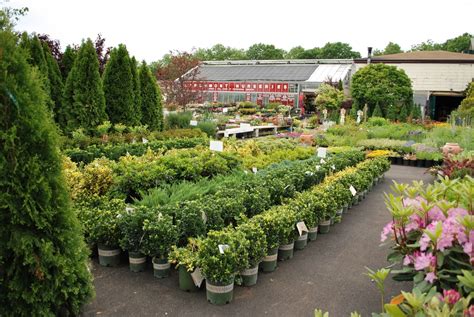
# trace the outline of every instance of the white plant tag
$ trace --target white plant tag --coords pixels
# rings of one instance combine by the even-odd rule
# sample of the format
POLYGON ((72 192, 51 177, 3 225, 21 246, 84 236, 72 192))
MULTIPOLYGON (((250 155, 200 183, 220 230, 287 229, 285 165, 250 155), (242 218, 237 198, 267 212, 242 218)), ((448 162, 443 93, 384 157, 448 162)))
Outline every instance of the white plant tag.
POLYGON ((257 169, 256 167, 252 167, 252 171, 255 175, 256 174, 258 170, 257 169))
POLYGON ((125 208, 126 212, 130 212, 129 213, 134 211, 135 209, 132 207, 126 206, 125 208))
POLYGON ((201 273, 201 271, 199 267, 197 267, 191 274, 191 276, 196 287, 200 287, 204 279, 201 273))
POLYGON ((223 108, 222 111, 223 113, 227 113, 228 112, 228 108, 223 108))
POLYGON ((355 188, 351 185, 349 188, 350 191, 353 196, 356 196, 357 192, 355 188))
POLYGON ((300 221, 302 222, 298 222, 296 225, 300 236, 304 233, 302 232, 307 232, 309 231, 307 227, 304 222, 305 221, 300 221))
POLYGON ((197 126, 198 124, 199 123, 195 120, 191 120, 190 122, 190 126, 197 126))
POLYGON ((321 159, 320 163, 325 164, 327 162, 323 159, 321 159))
POLYGON ((220 244, 218 245, 219 251, 222 254, 224 254, 224 251, 230 247, 229 245, 225 244, 220 244))
POLYGON ((221 141, 217 141, 211 140, 210 143, 210 150, 222 152, 223 150, 223 142, 221 141))
POLYGON ((331 166, 334 171, 336 169, 335 165, 333 165, 331 166))
POLYGON ((144 144, 148 143, 148 140, 146 138, 142 138, 142 143, 144 144))
POLYGON ((318 147, 317 152, 317 156, 322 158, 326 158, 327 152, 327 148, 325 147, 318 147))
POLYGON ((202 219, 204 223, 207 223, 207 216, 205 212, 203 210, 202 213, 202 219))
POLYGON ((319 171, 320 167, 320 165, 316 165, 316 170, 319 171))

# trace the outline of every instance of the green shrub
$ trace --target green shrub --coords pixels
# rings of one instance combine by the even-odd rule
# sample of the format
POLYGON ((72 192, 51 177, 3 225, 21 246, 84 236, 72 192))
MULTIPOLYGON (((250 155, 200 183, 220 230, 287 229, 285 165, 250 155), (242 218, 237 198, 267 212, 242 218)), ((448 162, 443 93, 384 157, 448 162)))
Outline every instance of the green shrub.
POLYGON ((173 223, 173 219, 169 216, 158 213, 144 220, 143 227, 143 231, 142 252, 146 255, 157 258, 166 259, 173 245, 177 244, 178 238, 178 231, 176 227, 173 223))
POLYGON ((209 137, 214 138, 216 134, 217 129, 217 125, 215 122, 209 121, 203 121, 198 123, 197 128, 204 132, 209 137))
POLYGON ((165 128, 166 130, 175 129, 182 129, 189 128, 190 126, 190 122, 192 119, 192 113, 190 112, 176 112, 174 113, 169 113, 165 118, 165 128))
POLYGON ((372 117, 368 119, 367 126, 373 127, 376 126, 387 126, 389 123, 390 122, 382 117, 378 116, 372 116, 372 117))
POLYGON ((87 268, 88 252, 81 233, 81 229, 76 216, 71 208, 58 149, 58 134, 47 106, 47 96, 43 88, 41 77, 36 68, 32 68, 27 64, 25 51, 17 46, 18 36, 11 29, 4 11, 0 14, 0 50, 1 54, 0 63, 0 145, 0 241, 0 316, 32 316, 78 315, 82 306, 90 300, 93 294, 91 275, 87 268))
POLYGON ((408 108, 410 107, 406 104, 404 104, 401 108, 400 112, 398 116, 398 120, 401 122, 406 122, 409 114, 410 113, 408 108))

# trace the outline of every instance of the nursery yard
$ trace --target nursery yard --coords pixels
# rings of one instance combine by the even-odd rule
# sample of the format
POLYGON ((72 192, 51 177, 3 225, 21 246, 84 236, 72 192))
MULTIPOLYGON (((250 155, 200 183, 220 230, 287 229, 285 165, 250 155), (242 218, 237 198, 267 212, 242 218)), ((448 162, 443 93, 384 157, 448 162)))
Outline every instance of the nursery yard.
MULTIPOLYGON (((390 215, 385 206, 382 192, 388 192, 393 179, 398 182, 408 183, 414 180, 422 180, 426 183, 432 181, 432 176, 424 173, 426 169, 394 165, 386 174, 385 180, 377 185, 365 200, 345 214, 342 222, 334 226, 328 234, 320 235, 303 250, 295 252, 294 258, 288 261, 278 262, 278 269, 273 273, 259 274, 257 286, 249 287, 235 287, 234 301, 221 307, 207 303, 205 289, 195 293, 187 293, 178 289, 178 271, 173 271, 169 279, 155 279, 151 273, 152 269, 150 266, 145 273, 131 273, 126 262, 119 268, 101 267, 94 258, 93 262, 94 285, 96 290, 96 299, 84 309, 84 316, 102 315, 141 316, 312 316, 314 309, 319 308, 329 312, 333 316, 346 316, 355 310, 365 316, 380 309, 380 296, 374 284, 364 275, 366 266, 372 268, 379 268, 387 265, 386 258, 388 247, 379 247, 381 229, 390 219, 390 215)), ((387 295, 392 296, 397 295, 404 284, 387 280, 387 295)), ((405 284, 407 290, 411 285, 405 284)))

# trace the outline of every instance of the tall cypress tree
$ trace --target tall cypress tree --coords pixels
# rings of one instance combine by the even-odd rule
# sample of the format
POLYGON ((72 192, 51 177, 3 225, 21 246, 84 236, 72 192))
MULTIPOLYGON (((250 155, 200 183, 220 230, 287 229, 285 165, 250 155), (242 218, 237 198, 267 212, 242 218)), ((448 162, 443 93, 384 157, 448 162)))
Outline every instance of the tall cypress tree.
POLYGON ((133 79, 130 65, 131 61, 125 45, 121 44, 118 47, 113 49, 110 56, 110 59, 106 65, 104 73, 104 92, 105 96, 107 113, 111 122, 114 123, 121 123, 130 126, 135 126, 139 124, 139 117, 137 113, 135 113, 134 100, 134 90, 133 79))
POLYGON ((50 94, 53 104, 53 113, 56 121, 59 119, 58 112, 61 109, 62 103, 63 83, 62 78, 57 61, 53 57, 49 48, 46 42, 43 42, 42 45, 45 58, 48 69, 48 77, 50 85, 50 94))
POLYGON ((131 59, 131 70, 133 86, 134 104, 134 110, 137 115, 137 122, 140 123, 142 118, 141 93, 140 95, 140 91, 139 82, 137 67, 137 62, 134 56, 131 59))
POLYGON ((38 70, 27 64, 28 53, 17 45, 17 36, 9 28, 0 30, 0 94, 0 268, 0 316, 49 316, 71 314, 78 315, 81 306, 91 298, 93 292, 90 272, 87 268, 88 254, 77 218, 71 208, 63 174, 57 133, 46 105, 48 97, 41 82, 43 78, 38 74, 38 70))
POLYGON ((163 130, 163 119, 162 98, 161 93, 156 81, 151 72, 145 61, 143 61, 139 69, 140 92, 142 104, 142 123, 147 125, 153 130, 163 130))
POLYGON ((101 78, 99 72, 99 65, 93 42, 89 39, 82 44, 78 52, 72 68, 68 75, 64 89, 63 106, 61 113, 62 120, 61 121, 66 131, 71 131, 78 128, 84 128, 89 131, 91 131, 108 118, 105 111, 105 101, 101 78))
POLYGON ((77 55, 77 51, 74 49, 69 45, 66 48, 61 60, 61 73, 64 81, 66 81, 67 77, 67 76, 72 68, 74 63, 74 61, 77 55))

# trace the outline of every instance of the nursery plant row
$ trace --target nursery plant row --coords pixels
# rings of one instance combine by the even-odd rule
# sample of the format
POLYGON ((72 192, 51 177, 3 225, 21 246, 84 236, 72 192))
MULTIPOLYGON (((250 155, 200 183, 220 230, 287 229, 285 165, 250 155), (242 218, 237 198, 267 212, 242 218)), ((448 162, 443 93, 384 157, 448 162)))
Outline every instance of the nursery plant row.
MULTIPOLYGON (((311 159, 299 164, 313 164, 313 171, 306 170, 303 177, 296 178, 285 187, 278 186, 283 194, 288 187, 292 187, 296 184, 306 184, 297 189, 303 190, 313 186, 311 190, 300 193, 294 187, 292 195, 273 195, 274 203, 285 201, 283 205, 270 208, 262 213, 246 210, 225 215, 229 208, 222 208, 219 221, 212 226, 203 228, 202 224, 213 218, 212 212, 202 204, 192 212, 188 210, 182 213, 190 218, 180 220, 177 211, 183 209, 176 206, 175 214, 166 211, 170 206, 157 210, 139 207, 119 213, 119 219, 123 218, 122 225, 109 223, 102 226, 95 226, 95 231, 101 227, 109 229, 107 241, 99 241, 100 236, 92 235, 99 244, 99 260, 106 265, 114 265, 119 258, 120 249, 112 245, 110 228, 116 228, 115 241, 119 241, 123 248, 129 251, 131 269, 137 271, 142 270, 146 262, 145 254, 153 257, 154 275, 160 278, 169 274, 170 265, 167 258, 170 247, 178 241, 178 246, 188 244, 181 248, 174 247, 171 257, 180 264, 180 283, 182 288, 192 289, 192 277, 200 274, 195 269, 198 262, 209 284, 211 301, 217 304, 231 300, 220 295, 219 290, 230 289, 230 277, 218 278, 219 274, 232 272, 232 286, 234 273, 244 270, 243 275, 244 284, 252 284, 256 277, 255 261, 264 258, 261 266, 263 270, 272 271, 276 265, 276 247, 281 244, 280 257, 284 259, 292 256, 295 234, 295 226, 297 222, 302 238, 297 238, 296 247, 303 248, 308 238, 315 239, 318 230, 323 233, 328 232, 330 223, 341 217, 343 210, 348 208, 352 201, 360 199, 373 182, 389 165, 388 160, 381 158, 373 159, 360 164, 354 169, 349 168, 332 176, 328 176, 323 184, 316 186, 326 175, 335 171, 354 164, 361 159, 361 152, 339 153, 322 164, 318 159, 311 159), (200 223, 202 235, 194 233, 190 234, 183 230, 186 220, 189 228, 198 228, 200 223), (205 256, 206 245, 214 245, 217 249, 205 256), (221 231, 211 230, 203 241, 202 238, 208 229, 222 229, 221 231), (124 236, 119 238, 120 228, 125 229, 124 236), (231 271, 225 265, 235 265, 231 271), (216 267, 224 269, 220 273, 216 271, 216 267), (352 191, 362 193, 353 196, 352 191), (199 236, 198 240, 190 238, 199 236), (214 296, 212 290, 217 292, 214 296)), ((271 170, 284 170, 284 163, 264 171, 260 177, 278 180, 278 177, 269 177, 271 170)), ((100 218, 112 220, 118 217, 107 209, 102 212, 100 218)), ((90 224, 97 225, 101 219, 91 219, 90 224)), ((217 197, 209 195, 209 203, 213 203, 217 197)), ((249 178, 255 181, 259 178, 258 174, 249 178)), ((267 192, 267 197, 272 198, 272 194, 267 192)), ((259 208, 268 208, 268 203, 259 208)), ((221 205, 218 201, 214 206, 221 205)), ((296 169, 301 171, 301 165, 296 169)), ((242 206, 242 200, 237 204, 242 206)))

